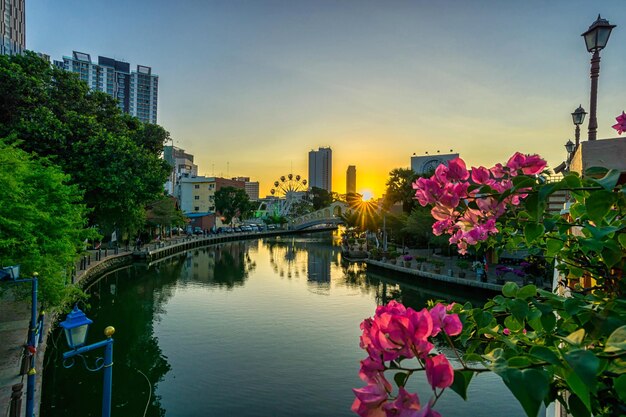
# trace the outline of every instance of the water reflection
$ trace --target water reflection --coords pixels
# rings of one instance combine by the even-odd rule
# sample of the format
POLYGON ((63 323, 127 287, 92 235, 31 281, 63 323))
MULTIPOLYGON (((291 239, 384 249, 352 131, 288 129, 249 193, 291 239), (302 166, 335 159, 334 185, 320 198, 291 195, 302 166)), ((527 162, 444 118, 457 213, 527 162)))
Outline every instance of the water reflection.
MULTIPOLYGON (((374 274, 361 265, 342 262, 339 249, 328 234, 305 237, 285 237, 256 241, 233 242, 191 251, 147 265, 141 264, 110 274, 92 286, 89 314, 95 323, 89 341, 100 340, 104 326, 111 324, 117 328, 114 357, 113 416, 142 416, 149 400, 146 416, 166 416, 171 417, 235 415, 239 417, 274 416, 322 417, 327 416, 354 417, 349 408, 354 396, 349 388, 363 385, 357 376, 358 361, 364 357, 358 346, 359 323, 374 312, 375 306, 395 299, 420 310, 429 299, 468 300, 463 291, 417 281, 399 282, 384 274, 374 274), (149 385, 139 371, 147 375, 149 385)), ((80 368, 62 369, 59 349, 50 348, 46 358, 42 413, 43 417, 100 415, 101 373, 92 374, 80 368)), ((476 402, 461 403, 451 395, 442 398, 439 410, 445 415, 524 415, 511 408, 511 397, 488 384, 477 387, 495 394, 487 407, 479 395, 476 402)), ((59 332, 54 332, 50 345, 62 345, 59 332)))

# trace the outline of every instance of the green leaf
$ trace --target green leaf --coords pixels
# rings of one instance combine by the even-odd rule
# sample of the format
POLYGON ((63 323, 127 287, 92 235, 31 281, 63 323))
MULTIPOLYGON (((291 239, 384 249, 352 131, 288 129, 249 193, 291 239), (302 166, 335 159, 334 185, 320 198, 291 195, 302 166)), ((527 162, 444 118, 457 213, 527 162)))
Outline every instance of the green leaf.
POLYGON ((586 407, 585 405, 577 395, 573 394, 568 398, 568 403, 569 409, 573 417, 590 417, 591 413, 586 407))
POLYGON ((623 253, 619 246, 615 241, 611 240, 603 241, 604 247, 601 252, 603 261, 609 268, 611 268, 622 261, 623 253))
POLYGON ((597 383, 596 373, 597 374, 600 363, 599 359, 590 351, 582 349, 577 349, 571 351, 564 355, 565 359, 582 381, 589 387, 591 392, 595 392, 595 388, 597 383))
POLYGON ((519 290, 516 295, 516 298, 521 299, 527 299, 536 296, 537 292, 537 289, 535 285, 530 284, 525 286, 520 289, 519 290))
POLYGON ((614 380, 614 390, 617 394, 622 402, 626 403, 626 375, 621 375, 621 376, 614 380))
POLYGON ((509 329, 510 331, 515 332, 522 330, 523 326, 523 322, 521 322, 514 317, 512 316, 507 316, 504 321, 504 323, 505 327, 509 329))
POLYGON ((604 190, 593 192, 586 200, 585 205, 587 214, 591 220, 598 224, 599 224, 608 213, 615 201, 615 196, 612 192, 604 190))
POLYGON ((545 201, 540 201, 538 194, 530 194, 524 201, 525 208, 531 219, 537 221, 543 213, 546 205, 545 201))
POLYGON ((503 286, 502 291, 503 295, 510 298, 515 297, 519 288, 517 284, 513 282, 508 282, 503 286))
POLYGON ((620 233, 618 236, 618 240, 622 248, 626 249, 626 233, 620 233))
POLYGON ((547 252, 547 256, 553 256, 559 252, 564 246, 564 244, 563 240, 547 237, 546 240, 547 252))
POLYGON ((544 234, 545 228, 543 224, 539 223, 530 222, 525 224, 524 229, 524 236, 528 245, 532 244, 536 239, 544 234))
POLYGON ((394 375, 394 380, 396 383, 398 387, 404 387, 407 381, 409 374, 404 372, 399 372, 394 375))
POLYGON ((584 339, 585 334, 585 330, 581 328, 573 332, 565 338, 562 338, 570 344, 574 345, 579 346, 581 345, 584 339))
POLYGON ((523 322, 528 317, 529 311, 528 303, 522 300, 518 299, 514 299, 510 301, 509 308, 511 313, 518 321, 523 322))
POLYGON ((621 174, 621 171, 616 169, 610 169, 603 178, 598 179, 592 178, 590 179, 597 183, 605 189, 605 190, 612 191, 616 186, 621 174))
POLYGON ((598 177, 605 176, 609 170, 607 169, 608 168, 595 166, 596 167, 590 167, 586 169, 584 175, 587 177, 598 177))
POLYGON ((580 188, 582 185, 581 178, 577 175, 572 173, 565 176, 564 176, 563 180, 566 184, 568 188, 580 188))
POLYGON ((554 313, 550 312, 551 313, 542 313, 540 320, 544 330, 549 333, 553 330, 556 325, 556 321, 557 321, 556 317, 554 313))
POLYGON ((454 379, 453 384, 449 387, 466 401, 467 399, 467 390, 472 378, 474 377, 474 372, 470 371, 454 370, 454 379))
POLYGON ((525 368, 529 367, 532 363, 530 359, 528 357, 524 356, 514 356, 510 358, 509 358, 507 362, 508 366, 515 368, 525 368))
POLYGON ((560 363, 559 357, 557 355, 553 350, 547 347, 543 346, 534 346, 530 349, 529 354, 534 357, 542 360, 554 365, 559 365, 560 363))
POLYGON ((521 370, 513 368, 507 368, 499 373, 505 383, 509 389, 518 400, 529 417, 536 417, 541 406, 543 400, 549 392, 549 380, 547 375, 544 371, 537 369, 529 369, 521 370))
POLYGON ((491 313, 482 311, 481 309, 475 309, 472 313, 473 317, 476 322, 477 328, 480 329, 484 328, 489 326, 493 319, 493 315, 491 313))
POLYGON ((620 327, 613 331, 609 337, 606 342, 604 352, 618 352, 626 349, 626 325, 620 327))
POLYGON ((567 384, 570 388, 572 392, 578 396, 588 410, 591 411, 590 393, 588 387, 575 372, 568 370, 567 371, 564 376, 565 380, 567 384))

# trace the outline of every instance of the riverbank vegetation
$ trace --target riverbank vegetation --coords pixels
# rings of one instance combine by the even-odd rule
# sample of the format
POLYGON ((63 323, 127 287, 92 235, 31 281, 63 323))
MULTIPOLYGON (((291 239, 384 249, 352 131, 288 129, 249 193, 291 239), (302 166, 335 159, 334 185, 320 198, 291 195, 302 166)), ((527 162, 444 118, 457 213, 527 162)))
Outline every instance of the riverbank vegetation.
POLYGON ((109 236, 115 230, 118 237, 136 232, 144 227, 146 220, 146 205, 161 198, 170 167, 161 157, 165 141, 169 139, 169 133, 159 125, 144 123, 120 110, 116 100, 104 93, 91 91, 76 74, 59 69, 32 53, 13 56, 0 56, 0 141, 5 161, 0 166, 0 177, 14 179, 10 182, 3 181, 1 224, 7 225, 0 230, 0 261, 3 266, 21 263, 23 276, 39 271, 44 301, 55 302, 64 297, 67 280, 77 254, 85 249, 84 239, 98 233, 109 236))

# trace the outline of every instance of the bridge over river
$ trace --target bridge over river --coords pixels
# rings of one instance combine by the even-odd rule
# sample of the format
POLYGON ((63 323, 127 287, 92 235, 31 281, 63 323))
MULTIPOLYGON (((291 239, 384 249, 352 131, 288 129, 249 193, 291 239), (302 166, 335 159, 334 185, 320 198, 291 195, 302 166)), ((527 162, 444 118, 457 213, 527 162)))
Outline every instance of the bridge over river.
POLYGON ((349 209, 348 205, 343 202, 337 201, 326 207, 321 209, 292 219, 289 224, 289 228, 293 230, 301 230, 320 225, 336 225, 343 223, 342 214, 346 213, 349 209))

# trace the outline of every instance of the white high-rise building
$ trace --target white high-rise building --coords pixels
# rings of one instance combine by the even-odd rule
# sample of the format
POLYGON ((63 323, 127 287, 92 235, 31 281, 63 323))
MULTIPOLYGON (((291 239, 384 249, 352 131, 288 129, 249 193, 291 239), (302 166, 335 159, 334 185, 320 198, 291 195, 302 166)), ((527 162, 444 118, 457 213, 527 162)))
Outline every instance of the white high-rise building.
POLYGON ((0 54, 10 55, 21 54, 25 49, 25 0, 0 0, 0 9, 2 16, 0 23, 0 54))
POLYGON ((91 61, 91 55, 73 50, 72 57, 64 56, 62 61, 55 60, 54 64, 58 67, 78 74, 79 78, 87 83, 91 90, 104 92, 117 99, 119 107, 122 111, 138 118, 143 122, 152 123, 157 123, 158 85, 158 75, 152 74, 150 67, 138 65, 136 70, 131 71, 129 63, 105 57, 99 56, 97 64, 91 61))
POLYGON ((320 147, 318 151, 312 150, 309 153, 309 189, 315 187, 324 189, 330 193, 332 190, 332 151, 330 147, 324 148, 320 147))

